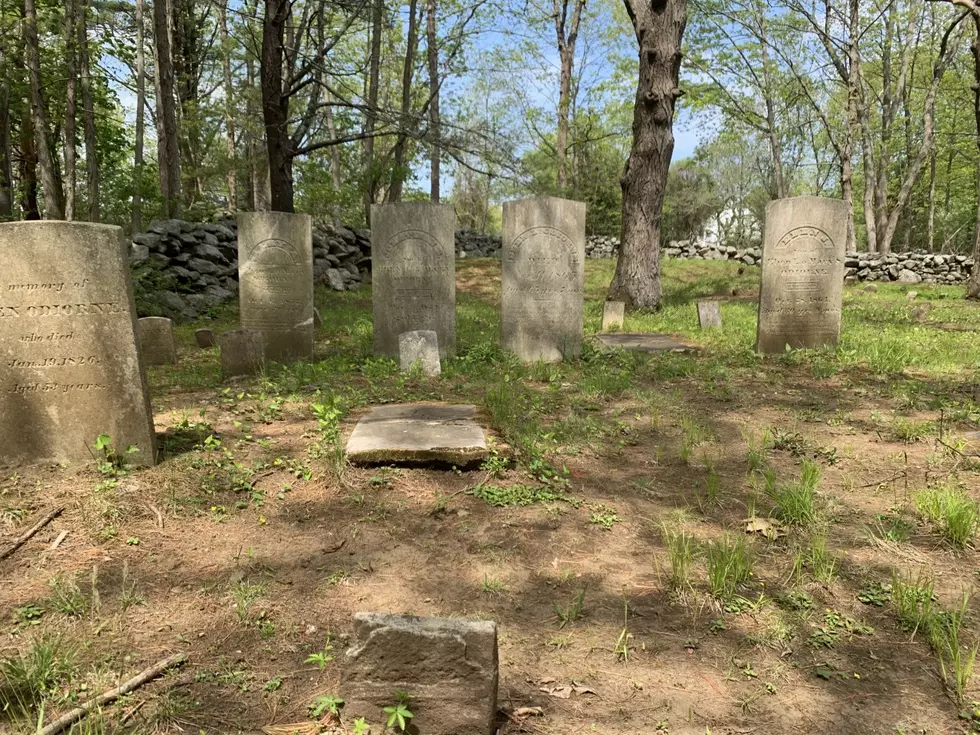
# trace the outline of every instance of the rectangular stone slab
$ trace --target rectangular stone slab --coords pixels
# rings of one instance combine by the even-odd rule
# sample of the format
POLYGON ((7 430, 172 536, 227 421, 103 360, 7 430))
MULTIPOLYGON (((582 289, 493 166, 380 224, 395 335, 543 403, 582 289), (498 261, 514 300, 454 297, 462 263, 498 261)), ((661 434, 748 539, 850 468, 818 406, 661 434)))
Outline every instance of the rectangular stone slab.
POLYGON ((144 365, 151 366, 176 364, 177 360, 172 320, 165 317, 145 317, 138 320, 138 333, 140 350, 144 365))
POLYGON ((605 301, 603 306, 602 331, 608 331, 614 328, 622 330, 624 322, 625 303, 620 301, 605 301))
POLYGON ((348 441, 346 449, 348 460, 360 464, 438 462, 463 466, 479 462, 489 456, 484 431, 474 420, 476 411, 473 405, 418 404, 385 405, 372 408, 358 421, 348 441))
POLYGON ((721 328, 722 324, 720 309, 720 303, 717 301, 697 301, 697 308, 700 329, 717 328, 721 328))
POLYGON ((369 722, 383 724, 387 719, 382 709, 396 702, 396 691, 409 696, 408 707, 413 714, 411 731, 432 735, 491 735, 495 732, 496 704, 499 672, 496 623, 490 622, 361 612, 355 614, 355 642, 343 656, 340 692, 345 701, 343 713, 346 720, 363 717, 369 722))
POLYGON ((100 434, 109 435, 117 452, 134 445, 140 450, 126 459, 137 464, 154 464, 155 437, 144 369, 138 348, 137 327, 126 244, 120 227, 48 221, 0 224, 0 251, 4 265, 0 272, 0 464, 46 461, 92 460, 92 445, 100 434))
POLYGON ((633 351, 654 352, 683 352, 694 351, 698 349, 696 345, 680 341, 671 335, 651 333, 611 333, 596 335, 595 339, 604 347, 612 349, 624 349, 633 351))
POLYGON ((449 205, 437 205, 421 202, 398 203, 371 207, 373 333, 375 354, 399 359, 399 335, 408 331, 427 330, 436 331, 441 358, 447 358, 455 354, 456 338, 455 266, 455 209, 449 205))
POLYGON ((756 348, 762 354, 782 354, 786 348, 814 348, 837 344, 840 337, 846 237, 850 212, 844 201, 810 196, 771 201, 766 208, 766 214, 756 348))

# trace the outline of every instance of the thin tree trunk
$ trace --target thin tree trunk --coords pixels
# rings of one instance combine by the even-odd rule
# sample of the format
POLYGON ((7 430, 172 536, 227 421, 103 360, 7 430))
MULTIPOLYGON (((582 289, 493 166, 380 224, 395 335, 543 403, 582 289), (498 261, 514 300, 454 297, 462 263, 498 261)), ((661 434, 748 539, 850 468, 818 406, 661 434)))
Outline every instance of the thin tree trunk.
POLYGON ((20 181, 21 209, 26 220, 41 220, 38 196, 37 170, 38 164, 36 150, 36 144, 33 133, 30 106, 24 107, 20 128, 20 147, 21 151, 20 164, 20 181))
POLYGON ((13 186, 10 126, 10 80, 8 76, 8 68, 7 59, 4 49, 0 46, 0 221, 13 219, 13 186))
POLYGON ((567 159, 575 49, 580 25, 582 11, 585 5, 585 0, 571 0, 573 7, 569 19, 569 0, 553 0, 553 13, 557 39, 560 67, 560 77, 557 132, 555 149, 557 162, 557 186, 560 191, 565 192, 568 187, 568 166, 567 159))
POLYGON ((936 187, 937 149, 933 145, 930 155, 929 177, 927 227, 927 246, 929 252, 934 252, 935 238, 936 187))
POLYGON ((781 142, 777 126, 772 88, 771 69, 768 51, 768 39, 765 21, 765 9, 759 15, 759 32, 763 79, 765 87, 764 94, 764 100, 766 111, 766 132, 769 142, 772 157, 776 199, 786 198, 788 194, 782 158, 781 142))
POLYGON ((98 156, 98 145, 91 80, 87 24, 88 4, 87 0, 79 0, 77 19, 77 36, 78 56, 82 97, 87 179, 88 213, 88 221, 93 222, 100 222, 100 178, 98 156))
MULTIPOLYGON (((335 145, 329 147, 329 155, 331 168, 332 184, 335 191, 339 191, 343 185, 342 166, 340 155, 339 146, 335 145)), ((337 137, 332 106, 328 105, 324 109, 325 122, 328 134, 331 140, 336 139, 337 137)))
POLYGON ((77 4, 75 0, 67 0, 65 12, 65 49, 67 77, 64 134, 65 219, 71 221, 75 219, 76 202, 77 168, 76 128, 77 114, 77 58, 76 25, 77 4))
POLYGON ((393 171, 391 187, 388 193, 388 200, 392 202, 401 202, 404 181, 409 173, 406 168, 405 159, 408 139, 407 132, 412 125, 410 118, 411 108, 411 95, 414 72, 415 56, 418 43, 417 0, 410 0, 409 11, 409 20, 406 45, 406 51, 403 68, 402 89, 402 95, 400 111, 400 130, 394 146, 393 155, 393 171))
MULTIPOLYGON (((972 252, 974 263, 971 276, 966 285, 966 298, 971 299, 980 299, 980 159, 978 159, 976 176, 977 202, 977 214, 974 231, 972 252)), ((974 112, 976 131, 976 143, 980 151, 980 15, 975 8, 972 14, 975 30, 975 37, 971 48, 974 65, 974 112)))
POLYGON ((227 14, 227 3, 222 0, 220 7, 220 40, 222 48, 222 64, 225 92, 225 104, 226 150, 228 162, 227 185, 228 205, 229 211, 237 211, 237 172, 236 149, 236 134, 234 113, 235 97, 231 71, 231 50, 228 33, 227 14))
POLYGON ((136 51, 135 58, 136 90, 137 97, 136 105, 133 187, 131 218, 131 233, 136 233, 142 231, 141 191, 143 168, 143 153, 145 129, 145 49, 144 28, 145 0, 135 0, 136 51))
POLYGON ((171 51, 171 19, 166 0, 153 0, 156 79, 157 87, 157 111, 159 142, 158 147, 158 162, 164 215, 171 218, 180 216, 181 204, 180 158, 178 143, 176 107, 174 88, 174 72, 171 51))
POLYGON ((427 26, 426 30, 427 44, 427 60, 429 83, 430 105, 428 113, 430 140, 430 199, 432 203, 440 203, 440 166, 441 162, 439 98, 440 92, 440 87, 438 75, 439 53, 437 38, 436 0, 427 0, 427 26))
POLYGON ((45 102, 43 97, 35 0, 23 0, 23 8, 25 58, 29 80, 33 126, 45 205, 45 216, 49 219, 64 220, 64 210, 62 184, 58 176, 47 127, 45 102))
POLYGON ((367 90, 367 108, 364 121, 363 162, 363 183, 364 189, 363 198, 366 225, 370 227, 370 210, 375 198, 374 163, 374 140, 373 136, 377 114, 379 90, 379 76, 384 8, 384 0, 374 0, 371 37, 371 44, 367 90))
POLYGON ((610 298, 623 301, 629 306, 645 309, 660 308, 662 295, 660 277, 660 241, 663 203, 668 171, 674 145, 672 125, 676 100, 682 93, 679 87, 679 71, 681 59, 681 43, 686 22, 686 0, 624 0, 639 44, 639 72, 634 111, 632 148, 622 178, 622 220, 619 255, 615 274, 610 289, 610 298))
POLYGON ((294 212, 294 197, 292 173, 293 156, 288 128, 289 101, 283 86, 283 48, 285 27, 289 16, 289 0, 267 0, 264 21, 261 66, 261 81, 263 108, 271 190, 271 207, 273 211, 294 212))

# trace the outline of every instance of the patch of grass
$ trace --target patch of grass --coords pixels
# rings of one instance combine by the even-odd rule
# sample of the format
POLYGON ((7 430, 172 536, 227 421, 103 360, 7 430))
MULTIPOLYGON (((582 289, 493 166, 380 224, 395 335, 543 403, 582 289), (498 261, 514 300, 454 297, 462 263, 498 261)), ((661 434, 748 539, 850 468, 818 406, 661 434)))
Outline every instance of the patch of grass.
POLYGON ((693 455, 695 449, 702 444, 711 440, 712 436, 711 431, 689 418, 683 418, 680 423, 682 434, 680 448, 680 458, 684 463, 688 463, 693 455))
POLYGON ((88 612, 91 606, 91 598, 79 586, 76 574, 59 574, 49 581, 49 585, 52 591, 52 596, 47 600, 47 605, 51 610, 62 613, 70 617, 82 617, 88 612))
POLYGON ((540 487, 523 484, 517 484, 508 486, 490 485, 481 483, 466 492, 472 496, 483 500, 488 504, 495 507, 520 507, 539 503, 561 501, 576 502, 564 492, 545 487, 540 487))
POLYGON ((34 721, 46 700, 60 701, 62 688, 77 675, 77 649, 60 638, 40 637, 29 643, 24 651, 0 661, 0 713, 7 712, 34 721))
POLYGON ((963 549, 974 537, 980 517, 980 505, 974 500, 959 489, 948 485, 939 487, 928 488, 915 494, 914 499, 916 507, 933 525, 943 538, 954 548, 963 549))
POLYGON ((591 507, 590 523, 598 526, 604 530, 611 530, 615 524, 621 520, 615 508, 602 504, 598 504, 591 507))
POLYGON ((695 540, 693 536, 683 531, 664 524, 661 528, 661 534, 666 547, 671 567, 671 585, 674 589, 678 589, 689 584, 689 574, 695 547, 695 540))
POLYGON ((808 460, 803 460, 800 480, 780 486, 771 486, 767 481, 767 491, 775 504, 775 515, 786 524, 801 528, 811 528, 819 518, 816 508, 816 491, 819 484, 821 472, 820 466, 808 460))
POLYGON ((705 548, 707 563, 709 588, 713 596, 720 600, 725 600, 731 598, 739 586, 749 579, 752 573, 753 561, 751 553, 744 538, 740 536, 734 537, 726 533, 721 539, 710 541, 705 548))
POLYGON ((961 635, 970 599, 970 593, 964 593, 958 605, 951 610, 938 612, 933 615, 929 628, 930 642, 937 656, 942 680, 948 687, 958 703, 963 703, 964 695, 972 677, 977 655, 980 650, 980 642, 975 642, 972 647, 961 642, 961 635))
POLYGON ((913 577, 910 571, 905 575, 900 575, 896 572, 893 576, 892 585, 892 603, 901 626, 913 636, 920 630, 929 630, 933 618, 934 580, 923 572, 913 577))
POLYGON ((809 547, 798 549, 794 557, 793 576, 798 583, 802 580, 804 571, 808 571, 813 580, 825 585, 829 585, 835 580, 838 561, 837 556, 827 549, 827 541, 825 536, 817 535, 811 538, 809 547))
POLYGON ((922 440, 935 431, 934 423, 930 421, 922 421, 908 420, 903 418, 899 418, 892 424, 892 433, 895 439, 904 443, 909 444, 922 440))
POLYGON ((234 607, 238 621, 246 625, 249 620, 249 611, 255 601, 267 593, 266 585, 259 583, 253 583, 247 580, 240 580, 234 586, 232 591, 235 602, 234 607))
POLYGON ((899 515, 887 513, 880 513, 875 516, 874 521, 870 527, 870 534, 874 538, 895 543, 904 543, 910 539, 913 531, 913 526, 905 519, 899 515))
POLYGON ((505 591, 506 587, 505 583, 500 579, 496 577, 491 577, 485 574, 481 585, 482 592, 489 596, 499 596, 505 591))
POLYGON ((579 620, 584 614, 584 601, 586 592, 586 588, 583 587, 578 594, 571 599, 566 605, 555 604, 554 607, 559 624, 559 628, 563 628, 570 623, 579 620))

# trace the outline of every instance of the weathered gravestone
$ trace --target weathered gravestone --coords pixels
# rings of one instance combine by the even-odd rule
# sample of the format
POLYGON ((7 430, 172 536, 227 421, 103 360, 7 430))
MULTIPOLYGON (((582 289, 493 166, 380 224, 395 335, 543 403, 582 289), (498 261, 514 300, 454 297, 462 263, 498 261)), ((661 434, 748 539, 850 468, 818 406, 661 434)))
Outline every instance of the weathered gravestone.
POLYGON ((543 361, 552 362, 580 355, 583 332, 584 249, 585 245, 585 203, 551 197, 507 202, 503 206, 502 279, 501 331, 503 348, 518 355, 525 362, 543 361))
POLYGON ((275 212, 253 212, 238 214, 240 320, 242 328, 262 331, 265 338, 265 358, 283 363, 312 357, 314 340, 312 235, 310 215, 275 212))
POLYGON ((722 324, 720 308, 720 303, 717 301, 697 301, 697 308, 700 329, 716 328, 720 328, 722 324))
POLYGON ((602 331, 608 331, 611 329, 623 329, 625 310, 625 303, 620 301, 606 301, 604 304, 602 324, 602 331))
POLYGON ((260 330, 240 329, 220 334, 217 339, 220 352, 221 370, 223 377, 229 377, 258 374, 263 369, 266 350, 265 336, 260 330))
POLYGON ((145 365, 168 365, 176 364, 177 358, 173 331, 172 320, 164 317, 146 317, 138 319, 138 331, 140 351, 145 365))
POLYGON ((600 346, 611 349, 621 349, 642 352, 688 352, 698 350, 697 346, 669 334, 651 333, 633 333, 615 332, 595 335, 595 339, 600 346))
POLYGON ((372 239, 372 293, 375 354, 398 359, 399 353, 398 335, 409 331, 428 330, 436 331, 441 357, 450 357, 455 351, 456 338, 455 281, 455 213, 452 206, 423 203, 401 203, 371 207, 372 239))
POLYGON ((493 622, 421 617, 362 612, 355 614, 355 643, 345 652, 340 689, 344 702, 344 718, 363 717, 371 723, 386 722, 384 708, 395 703, 396 692, 405 692, 411 697, 408 706, 413 714, 411 722, 416 731, 425 735, 493 735, 496 731, 495 721, 499 671, 497 644, 497 625, 493 622))
POLYGON ((39 461, 92 460, 91 446, 100 434, 108 435, 119 452, 135 445, 139 451, 129 457, 134 463, 151 464, 155 461, 155 436, 145 377, 138 348, 137 327, 126 245, 120 227, 47 221, 0 224, 0 251, 4 262, 0 274, 0 464, 39 461))
POLYGON ((213 347, 217 344, 215 335, 213 330, 209 328, 203 328, 195 331, 195 339, 199 348, 204 349, 213 347))
POLYGON ((399 354, 400 368, 402 372, 410 372, 418 364, 423 374, 430 377, 441 375, 441 366, 438 345, 438 338, 436 332, 429 330, 417 330, 399 335, 399 354))
POLYGON ((767 207, 756 349, 761 353, 781 353, 787 348, 814 348, 837 343, 840 335, 844 269, 844 255, 849 214, 847 205, 842 201, 810 196, 773 200, 767 207))

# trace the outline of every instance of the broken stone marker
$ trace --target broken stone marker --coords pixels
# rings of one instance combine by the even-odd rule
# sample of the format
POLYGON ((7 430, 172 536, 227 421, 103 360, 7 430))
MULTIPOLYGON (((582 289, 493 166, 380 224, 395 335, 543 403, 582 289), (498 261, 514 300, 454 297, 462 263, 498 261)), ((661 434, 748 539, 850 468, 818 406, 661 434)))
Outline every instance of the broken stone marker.
POLYGON ((210 348, 216 346, 217 344, 216 338, 213 330, 209 328, 203 328, 195 331, 195 339, 199 348, 204 349, 210 348))
POLYGON ((364 717, 370 723, 384 723, 387 716, 382 709, 397 702, 399 691, 408 696, 407 708, 415 715, 410 722, 417 732, 426 735, 494 735, 498 676, 497 625, 489 621, 475 621, 361 612, 354 615, 355 643, 345 652, 340 690, 345 702, 344 718, 364 717))
POLYGON ((145 364, 154 366, 176 364, 177 360, 172 323, 171 319, 164 317, 146 317, 138 319, 138 332, 141 355, 145 364))
POLYGON ((251 375, 261 372, 264 365, 264 359, 266 347, 264 335, 260 330, 240 329, 223 333, 217 337, 220 353, 221 369, 223 377, 231 377, 245 375, 251 375))
POLYGON ((621 330, 624 323, 625 303, 618 301, 606 301, 604 304, 602 324, 602 331, 608 331, 614 328, 621 330))
POLYGON ((443 463, 462 467, 482 462, 489 454, 483 429, 475 421, 475 407, 471 405, 419 404, 392 404, 372 408, 358 421, 347 443, 346 452, 350 462, 363 464, 396 463, 416 464, 423 463, 443 463))
POLYGON ((417 363, 425 376, 432 377, 440 375, 441 368, 438 345, 438 337, 435 331, 429 330, 417 330, 399 334, 399 350, 400 368, 402 372, 411 372, 417 363))
POLYGON ((642 352, 687 352, 696 350, 698 346, 680 341, 672 335, 652 333, 623 333, 596 334, 596 339, 602 347, 613 349, 615 348, 642 352))
POLYGON ((720 328, 722 324, 720 310, 720 303, 717 301, 697 301, 697 309, 699 321, 699 325, 701 329, 714 328, 720 328))

